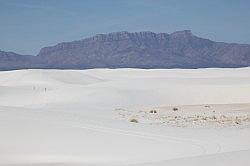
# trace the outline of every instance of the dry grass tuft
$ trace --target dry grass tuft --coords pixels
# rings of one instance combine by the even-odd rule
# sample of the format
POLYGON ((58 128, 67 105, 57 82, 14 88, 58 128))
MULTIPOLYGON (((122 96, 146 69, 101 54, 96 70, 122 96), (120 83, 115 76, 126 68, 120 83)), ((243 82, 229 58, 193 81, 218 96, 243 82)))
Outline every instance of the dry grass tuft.
POLYGON ((137 123, 138 123, 140 122, 136 119, 131 119, 130 122, 137 123))

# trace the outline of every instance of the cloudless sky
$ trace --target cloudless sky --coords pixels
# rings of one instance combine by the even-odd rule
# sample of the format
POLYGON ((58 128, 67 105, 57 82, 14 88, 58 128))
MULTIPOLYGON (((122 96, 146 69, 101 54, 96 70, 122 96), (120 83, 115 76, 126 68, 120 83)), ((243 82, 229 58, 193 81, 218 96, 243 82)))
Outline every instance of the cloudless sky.
POLYGON ((187 29, 191 30, 195 35, 217 41, 233 42, 240 43, 250 43, 250 0, 0 0, 0 49, 4 51, 13 51, 22 54, 29 54, 36 55, 42 47, 47 46, 54 45, 60 42, 77 40, 100 33, 106 33, 120 31, 127 31, 131 32, 140 31, 166 32, 171 33, 175 31, 187 29))

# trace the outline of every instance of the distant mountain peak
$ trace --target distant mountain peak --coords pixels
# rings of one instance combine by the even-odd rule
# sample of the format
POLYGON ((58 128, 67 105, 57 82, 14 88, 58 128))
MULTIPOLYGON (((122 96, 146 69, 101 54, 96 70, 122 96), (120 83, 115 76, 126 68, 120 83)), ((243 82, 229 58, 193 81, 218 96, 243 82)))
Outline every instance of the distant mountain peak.
POLYGON ((185 37, 189 36, 192 36, 193 35, 191 31, 192 30, 184 30, 182 31, 177 31, 170 34, 170 35, 175 37, 180 36, 187 36, 185 37))
MULTIPOLYGON (((90 38, 86 38, 89 39, 91 39, 97 41, 112 41, 128 39, 139 38, 153 38, 157 36, 157 34, 149 31, 137 32, 119 31, 121 32, 114 32, 106 34, 98 34, 90 38)), ((81 41, 85 40, 87 39, 84 39, 81 41)))
POLYGON ((129 32, 125 31, 108 33, 109 34, 98 34, 94 36, 77 41, 60 43, 56 45, 42 48, 37 57, 19 55, 9 52, 0 51, 0 70, 18 69, 27 68, 45 68, 68 69, 110 68, 192 68, 223 67, 241 67, 250 66, 250 45, 244 44, 239 44, 216 42, 198 37, 192 34, 191 30, 185 30, 181 31, 177 31, 170 34, 166 33, 156 33, 148 31, 140 32, 129 32))

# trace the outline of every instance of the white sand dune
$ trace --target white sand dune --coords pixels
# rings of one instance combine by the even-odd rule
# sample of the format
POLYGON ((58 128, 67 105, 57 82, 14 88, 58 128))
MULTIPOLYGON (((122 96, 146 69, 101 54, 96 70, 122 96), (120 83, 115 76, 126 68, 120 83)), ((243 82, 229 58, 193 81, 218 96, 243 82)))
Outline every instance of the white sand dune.
POLYGON ((233 109, 242 112, 249 113, 248 106, 250 102, 250 68, 242 68, 238 69, 200 69, 188 70, 180 69, 162 70, 116 69, 70 70, 25 70, 0 72, 0 165, 24 166, 28 165, 47 166, 67 165, 71 166, 90 165, 98 166, 109 165, 138 166, 187 165, 218 165, 222 166, 247 165, 250 161, 250 127, 239 128, 231 127, 214 128, 176 127, 165 125, 152 125, 145 123, 132 123, 120 120, 114 110, 118 108, 129 110, 141 110, 151 108, 166 108, 174 106, 179 106, 188 110, 198 111, 197 106, 207 104, 211 105, 224 104, 216 110, 220 111, 233 109), (195 105, 190 107, 184 105, 195 105))

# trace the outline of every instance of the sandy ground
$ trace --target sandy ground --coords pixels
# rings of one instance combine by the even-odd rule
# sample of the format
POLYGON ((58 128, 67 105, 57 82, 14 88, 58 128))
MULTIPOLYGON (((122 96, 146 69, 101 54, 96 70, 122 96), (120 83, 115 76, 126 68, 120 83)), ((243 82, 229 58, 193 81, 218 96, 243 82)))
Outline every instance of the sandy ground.
POLYGON ((184 70, 177 69, 163 70, 118 69, 68 70, 27 70, 0 72, 0 165, 7 166, 22 166, 26 165, 49 166, 92 166, 105 166, 120 165, 127 166, 198 165, 218 165, 223 166, 248 165, 250 152, 250 129, 248 124, 249 120, 250 96, 250 68, 243 68, 239 69, 206 69, 184 70), (131 118, 138 118, 139 123, 130 123, 131 118), (150 113, 153 109, 156 113, 150 113))
POLYGON ((243 104, 216 104, 194 105, 172 106, 147 109, 131 110, 122 109, 122 108, 115 109, 115 112, 118 116, 118 118, 131 122, 149 124, 154 124, 170 126, 179 127, 203 127, 207 128, 210 127, 214 128, 227 127, 231 127, 246 128, 250 127, 250 103, 245 103, 243 104))

